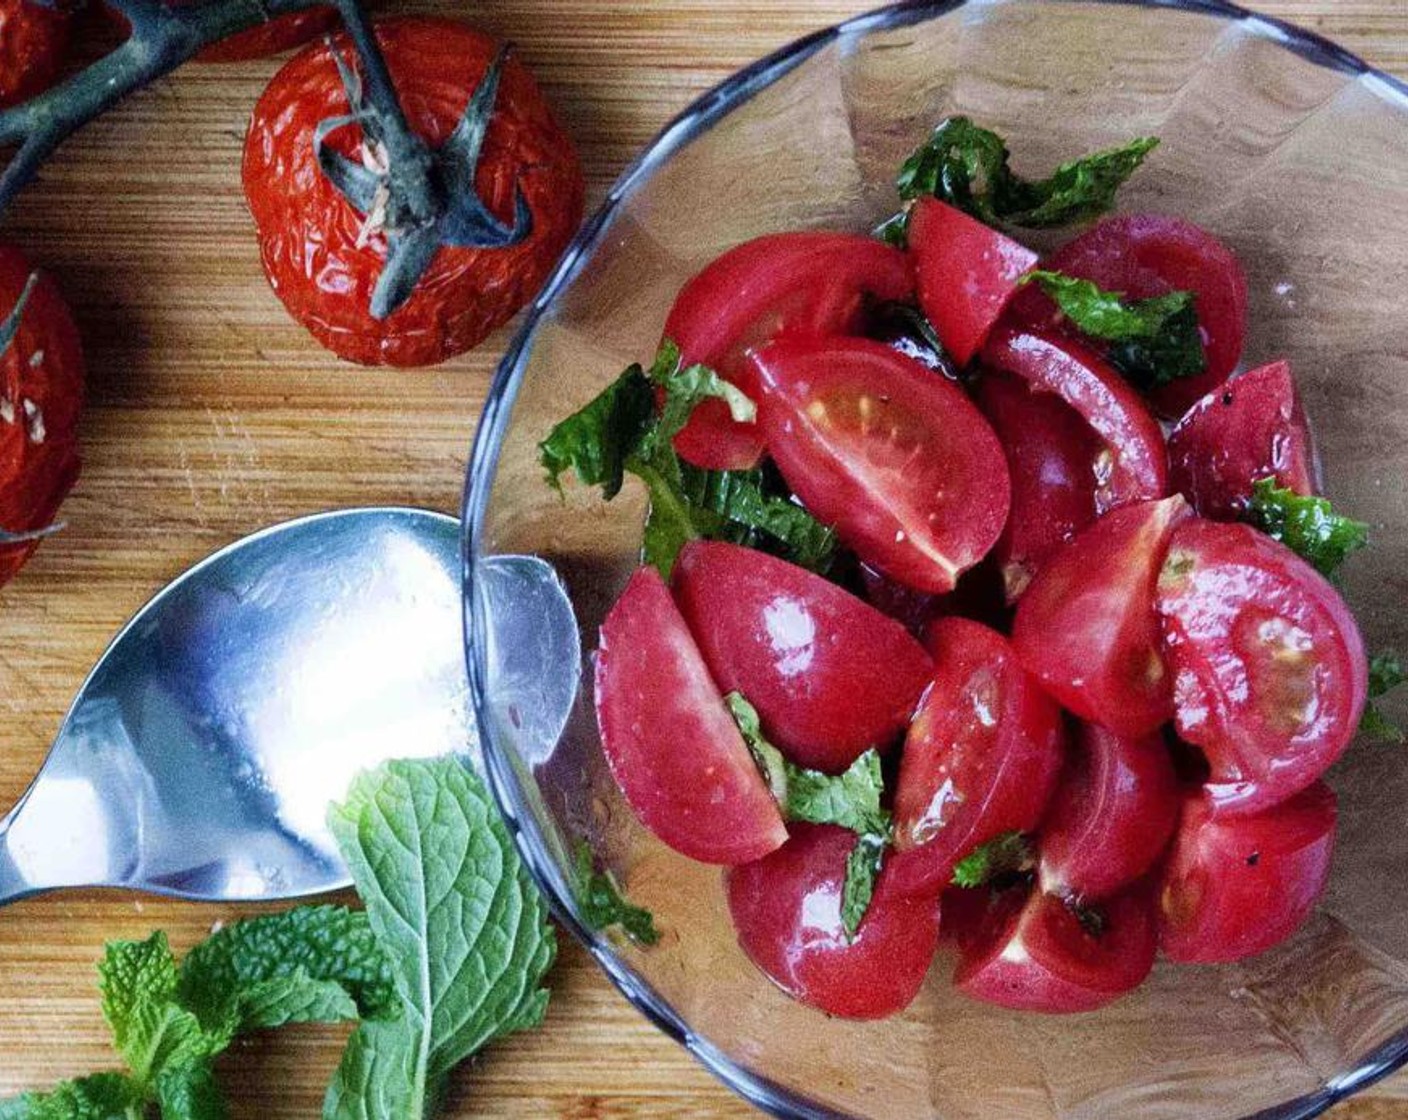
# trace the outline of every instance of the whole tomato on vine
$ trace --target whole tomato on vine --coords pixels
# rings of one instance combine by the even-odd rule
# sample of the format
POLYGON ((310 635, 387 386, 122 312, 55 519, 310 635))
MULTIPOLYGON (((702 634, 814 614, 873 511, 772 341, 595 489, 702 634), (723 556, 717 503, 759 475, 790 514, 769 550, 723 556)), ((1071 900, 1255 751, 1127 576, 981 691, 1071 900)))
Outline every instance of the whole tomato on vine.
POLYGON ((51 84, 62 64, 70 36, 71 13, 67 4, 61 0, 0 0, 0 107, 16 103, 38 92, 51 84))
POLYGON ((255 108, 246 143, 243 174, 246 196, 258 229, 263 264, 270 283, 291 314, 328 348, 344 358, 370 365, 420 366, 436 363, 472 348, 534 296, 581 221, 585 187, 578 157, 528 70, 492 38, 462 23, 444 19, 408 18, 379 24, 375 32, 391 83, 415 139, 409 167, 398 166, 384 111, 365 93, 345 35, 299 53, 276 75, 255 108), (419 175, 419 195, 404 185, 419 175))
MULTIPOLYGON (((205 62, 235 62, 252 60, 279 54, 305 44, 320 35, 333 29, 338 23, 337 11, 331 7, 317 7, 308 10, 275 17, 256 27, 240 32, 213 44, 200 52, 197 58, 205 62)), ((187 7, 199 0, 167 0, 171 7, 187 7)), ((111 18, 126 28, 126 19, 108 7, 111 18)))
POLYGON ((75 482, 80 468, 77 431, 83 396, 83 360, 78 331, 71 312, 53 281, 47 275, 33 272, 23 253, 14 247, 0 244, 0 383, 0 586, 13 577, 50 529, 56 513, 75 482))

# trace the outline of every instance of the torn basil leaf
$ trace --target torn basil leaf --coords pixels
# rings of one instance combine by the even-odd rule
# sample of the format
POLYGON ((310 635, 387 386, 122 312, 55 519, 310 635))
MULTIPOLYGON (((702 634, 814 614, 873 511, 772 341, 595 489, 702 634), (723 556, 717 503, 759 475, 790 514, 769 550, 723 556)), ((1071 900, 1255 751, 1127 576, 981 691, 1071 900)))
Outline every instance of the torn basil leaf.
POLYGON ((974 888, 986 885, 1003 876, 1029 870, 1034 864, 1035 853, 1028 838, 1022 832, 1011 831, 1001 834, 976 848, 956 864, 952 876, 952 884, 964 888, 974 888))
POLYGON ((1269 477, 1255 481, 1249 513, 1251 522, 1272 538, 1286 545, 1326 576, 1331 575, 1348 556, 1368 543, 1368 524, 1335 513, 1329 500, 1322 497, 1301 495, 1277 485, 1274 478, 1269 477))
POLYGON ((646 946, 655 945, 661 939, 650 910, 632 904, 622 893, 613 875, 608 871, 598 871, 591 847, 583 840, 576 848, 576 897, 583 918, 592 929, 600 931, 612 927, 619 927, 632 939, 646 946))

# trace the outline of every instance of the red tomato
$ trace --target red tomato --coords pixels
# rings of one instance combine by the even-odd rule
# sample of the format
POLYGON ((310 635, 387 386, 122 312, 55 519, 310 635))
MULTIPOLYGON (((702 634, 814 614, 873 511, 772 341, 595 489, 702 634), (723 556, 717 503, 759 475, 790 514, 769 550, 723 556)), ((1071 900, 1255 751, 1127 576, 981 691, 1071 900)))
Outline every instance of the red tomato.
POLYGON ((1173 715, 1171 678, 1161 655, 1159 621, 1154 609, 1155 586, 1174 525, 1189 515, 1185 500, 1177 495, 1161 501, 1140 503, 1111 512, 1050 557, 1019 603, 1011 637, 1019 658, 1053 696, 1075 714, 1126 735, 1139 736, 1153 731, 1173 715))
POLYGON ((923 198, 911 210, 908 228, 908 243, 915 267, 920 303, 944 347, 960 367, 966 365, 976 353, 1016 291, 1019 278, 1037 265, 1039 255, 958 209, 933 198, 923 198))
MULTIPOLYGON (((304 44, 338 26, 339 21, 336 9, 330 6, 319 7, 272 18, 257 26, 216 43, 202 51, 196 56, 199 61, 214 63, 248 61, 282 53, 304 44)), ((121 26, 125 35, 131 27, 122 15, 109 6, 107 10, 113 22, 121 26)), ((200 0, 166 0, 170 7, 188 7, 200 0)))
MULTIPOLYGON (((78 331, 70 311, 53 280, 41 272, 24 307, 16 336, 0 356, 0 529, 15 535, 48 528, 77 478, 80 467, 77 428, 83 401, 84 364, 78 331)), ((11 315, 33 270, 23 254, 12 246, 0 245, 0 321, 11 315)), ((0 546, 0 586, 11 579, 38 546, 34 541, 0 546)))
POLYGON ((673 571, 674 595, 715 681, 723 693, 739 691, 757 708, 765 734, 794 761, 806 767, 840 773, 869 747, 886 748, 906 726, 931 675, 931 661, 919 643, 898 623, 827 580, 794 565, 749 548, 722 542, 692 541, 681 550, 673 571))
POLYGON ((1101 513, 1132 502, 1163 497, 1168 491, 1165 444, 1161 428, 1134 389, 1093 351, 1076 341, 1054 333, 998 330, 983 349, 982 360, 986 366, 1018 375, 1034 389, 1054 393, 1081 415, 1105 444, 1095 462, 1097 511, 1101 513))
MULTIPOLYGON (((1234 254, 1210 233, 1186 220, 1159 214, 1134 214, 1109 217, 1071 241, 1051 257, 1045 267, 1090 280, 1106 290, 1119 292, 1131 299, 1150 298, 1178 290, 1193 291, 1208 362, 1204 375, 1179 380, 1155 390, 1151 396, 1161 414, 1171 419, 1179 417, 1193 402, 1222 383, 1235 368, 1241 356, 1247 323, 1247 286, 1245 276, 1234 254)), ((1038 289, 1023 291, 1011 309, 1014 320, 1025 323, 1051 322, 1060 317, 1053 303, 1038 289)))
POLYGON ((1290 800, 1253 815, 1233 818, 1214 817, 1205 798, 1193 793, 1185 800, 1183 814, 1163 877, 1159 901, 1159 941, 1164 954, 1173 961, 1192 963, 1232 962, 1265 951, 1289 937, 1305 921, 1325 887, 1330 869, 1337 814, 1336 797, 1327 785, 1317 782, 1290 800))
POLYGON ((1000 444, 982 416, 954 383, 878 342, 838 338, 815 342, 779 341, 754 354, 762 391, 759 419, 770 451, 793 491, 873 568, 919 591, 951 591, 959 575, 982 559, 999 536, 1007 517, 1010 488, 1000 444))
POLYGON ((42 3, 37 0, 0 0, 0 107, 11 105, 37 94, 52 84, 63 63, 70 36, 71 14, 66 6, 42 3))
MULTIPOLYGON (((581 220, 584 187, 577 155, 526 68, 511 54, 503 64, 496 104, 477 169, 476 185, 490 210, 503 222, 513 219, 515 190, 521 189, 532 216, 532 233, 517 245, 489 250, 441 246, 408 301, 383 321, 370 316, 371 295, 388 253, 385 237, 377 233, 359 245, 366 218, 349 204, 318 168, 313 135, 320 121, 347 113, 348 102, 328 45, 318 44, 297 55, 278 72, 256 106, 246 141, 243 174, 246 197, 258 228, 262 258, 270 283, 291 314, 327 347, 346 359, 372 365, 420 366, 442 361, 476 345, 513 315, 536 292, 581 220)), ((433 146, 445 143, 498 50, 497 41, 461 23, 444 19, 408 18, 378 24, 376 35, 413 128, 433 146)), ((360 129, 352 125, 331 133, 327 143, 348 158, 361 159, 364 148, 360 129)), ((344 34, 336 46, 346 54, 351 48, 344 34)))
POLYGON ((883 870, 869 907, 853 940, 848 940, 840 913, 847 857, 857 842, 854 833, 836 826, 794 825, 792 839, 772 855, 726 872, 726 893, 740 944, 748 957, 786 993, 831 1015, 857 1019, 877 1019, 896 1013, 911 1003, 922 984, 938 943, 939 908, 936 896, 917 898, 897 894, 883 870))
MULTIPOLYGON (((757 397, 756 377, 747 355, 777 337, 811 338, 860 333, 866 318, 866 300, 895 301, 907 299, 914 289, 909 264, 903 253, 872 238, 850 234, 810 231, 769 235, 749 241, 722 254, 688 282, 676 298, 663 332, 680 347, 683 362, 708 365, 751 397, 757 397)), ((763 453, 763 438, 758 425, 733 422, 724 401, 703 401, 675 440, 675 448, 690 462, 711 469, 746 469, 756 465, 763 453)))
POLYGON ((983 376, 977 383, 976 400, 1004 446, 1012 486, 1011 513, 996 550, 1008 603, 1017 601, 1048 555, 1096 518, 1096 467, 1104 445, 1083 418, 1053 393, 1029 388, 1022 380, 994 371, 983 376))
POLYGON ((1167 845, 1177 821, 1181 796, 1173 767, 1161 735, 1125 737, 1094 724, 1085 723, 1080 726, 1077 747, 1040 830, 1040 883, 1046 892, 1086 900, 1104 899, 1136 881, 1152 867, 1167 845))
POLYGON ((1348 607, 1328 581, 1287 548, 1249 526, 1192 519, 1176 528, 1158 583, 1157 608, 1162 620, 1168 662, 1173 672, 1177 730, 1182 738, 1203 748, 1212 771, 1206 791, 1219 812, 1251 813, 1281 801, 1312 784, 1344 751, 1357 730, 1367 695, 1367 662, 1360 634, 1348 607))
POLYGON ((954 864, 975 848, 1005 831, 1035 829, 1048 802, 1064 758, 1064 729, 1060 710, 1022 668, 1004 636, 973 621, 953 618, 938 620, 930 630, 931 649, 936 659, 934 678, 906 738, 894 804, 896 852, 889 867, 898 888, 907 892, 938 891, 950 880, 954 864))
POLYGON ((643 824, 668 845, 687 856, 707 863, 736 864, 759 858, 786 842, 787 833, 777 806, 661 577, 652 567, 639 568, 602 624, 595 669, 595 706, 604 753, 621 790, 643 824))
POLYGON ((1319 466, 1311 433, 1288 364, 1284 359, 1252 370, 1221 386, 1195 404, 1173 430, 1169 439, 1171 484, 1186 496, 1200 515, 1216 519, 1236 519, 1250 503, 1254 481, 1273 476, 1279 485, 1300 494, 1318 494, 1319 466))
POLYGON ((1108 900, 1086 921, 1061 898, 1037 890, 1024 897, 1022 891, 1009 891, 992 905, 976 932, 960 943, 960 962, 954 976, 954 988, 973 999, 1011 1009, 1060 1014, 1096 1010, 1138 987, 1151 971, 1156 949, 1156 928, 1150 892, 1142 884, 1108 900))

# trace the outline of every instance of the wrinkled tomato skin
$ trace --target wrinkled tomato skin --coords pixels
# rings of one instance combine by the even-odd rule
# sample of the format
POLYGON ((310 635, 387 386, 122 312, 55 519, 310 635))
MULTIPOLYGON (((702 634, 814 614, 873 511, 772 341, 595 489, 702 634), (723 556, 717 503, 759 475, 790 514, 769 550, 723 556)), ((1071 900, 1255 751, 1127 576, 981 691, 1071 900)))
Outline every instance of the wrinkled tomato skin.
POLYGON ((871 567, 915 590, 939 593, 951 591, 960 575, 983 559, 999 536, 1008 516, 1010 485, 1000 444, 986 421, 956 384, 879 342, 836 338, 814 342, 781 340, 754 354, 761 391, 759 418, 769 450, 793 492, 871 567))
MULTIPOLYGON (((804 231, 765 235, 723 253, 689 281, 679 293, 667 319, 664 336, 679 345, 683 364, 704 363, 753 398, 757 395, 756 379, 747 354, 778 337, 814 338, 862 333, 868 301, 901 301, 913 295, 913 278, 905 254, 870 237, 843 233, 804 231)), ((763 454, 763 437, 757 424, 733 422, 725 401, 702 401, 675 440, 676 449, 687 461, 709 469, 747 469, 755 466, 763 454)))
POLYGON ((984 347, 981 360, 987 368, 1002 370, 1026 381, 1033 390, 1055 393, 1083 418, 1105 445, 1096 461, 1096 507, 1099 514, 1133 502, 1159 498, 1168 494, 1167 455, 1163 431, 1136 391, 1094 351, 1077 340, 1053 331, 1028 331, 999 328, 984 347))
POLYGON ((1016 603, 1048 555, 1096 518, 1096 464, 1103 445, 1088 424, 1054 393, 1036 390, 1011 375, 994 372, 983 375, 978 383, 974 397, 1004 446, 1012 487, 1011 514, 995 550, 1008 603, 1016 603))
MULTIPOLYGON (((84 363, 78 329, 67 305, 51 277, 41 272, 20 320, 18 334, 0 357, 0 529, 13 533, 36 531, 54 523, 60 506, 76 482, 80 468, 78 429, 84 394, 84 363)), ((11 314, 33 269, 21 251, 0 243, 0 320, 11 314)), ((37 542, 0 546, 0 587, 14 576, 38 546, 37 542)))
POLYGON ((781 846, 788 837, 780 812, 659 574, 652 567, 639 568, 602 624, 595 665, 595 706, 603 750, 618 786, 642 823, 667 845, 701 862, 730 865, 757 859, 781 846))
POLYGON ((1328 882, 1338 813, 1335 795, 1326 784, 1317 782, 1290 800, 1254 815, 1231 818, 1214 817, 1205 798, 1189 794, 1162 880, 1159 898, 1159 939, 1163 955, 1180 963, 1221 963, 1239 960, 1268 950, 1291 936, 1305 922, 1328 882))
POLYGON ((1311 784, 1343 753, 1357 730, 1367 697, 1367 661, 1355 618, 1332 585, 1289 549, 1247 525, 1189 519, 1175 530, 1159 582, 1157 602, 1174 689, 1177 731, 1183 739, 1200 747, 1211 766, 1206 792, 1218 813, 1253 813, 1286 799, 1311 784))
POLYGON ((1020 601, 1014 620, 1012 642, 1024 665, 1062 705, 1080 717, 1128 736, 1147 735, 1173 716, 1172 678, 1162 658, 1159 620, 1154 607, 1155 588, 1174 527, 1190 514, 1185 501, 1178 495, 1167 499, 1123 507, 1106 515, 1052 555, 1020 601))
POLYGON ((936 950, 940 922, 937 895, 919 898, 897 894, 883 869, 874 895, 853 941, 848 941, 841 918, 841 899, 847 857, 855 843, 855 834, 838 826, 793 825, 791 841, 764 859, 728 870, 725 882, 728 905, 744 952, 770 979, 791 996, 830 1015, 854 1019, 879 1019, 903 1010, 917 995, 936 950))
POLYGON ((897 888, 911 894, 939 890, 950 880, 954 865, 975 848, 1003 832, 1033 830, 1042 817, 1064 761, 1065 732, 1060 710, 1023 669, 1004 636, 967 619, 950 618, 937 621, 929 630, 930 649, 935 658, 934 679, 909 730, 903 751, 894 805, 894 851, 889 868, 897 888))
POLYGON ((931 676, 932 663, 921 645, 900 624, 834 584, 795 565, 740 545, 700 540, 688 543, 680 552, 673 571, 673 594, 715 681, 723 693, 741 692, 758 711, 764 732, 794 763, 839 774, 870 746, 884 750, 903 732, 931 676))
POLYGON ((69 10, 62 5, 50 7, 32 0, 0 0, 0 107, 12 105, 37 94, 52 84, 62 65, 69 42, 72 17, 69 10))
POLYGON ((1250 504, 1255 481, 1274 477, 1278 486, 1306 495, 1319 493, 1319 467, 1313 439, 1287 361, 1276 361, 1240 375, 1196 402, 1172 431, 1168 440, 1171 485, 1186 496, 1199 515, 1214 519, 1240 518, 1250 504))
POLYGON ((1017 290, 1019 279, 1038 264, 1037 254, 960 210, 933 198, 922 199, 911 209, 908 227, 908 243, 915 267, 920 304, 946 350, 959 366, 965 366, 973 357, 1017 290))
MULTIPOLYGON (((441 246, 409 300, 382 322, 370 316, 371 296, 386 259, 386 239, 377 234, 359 248, 358 237, 365 220, 321 174, 312 137, 321 120, 348 113, 348 103, 329 46, 317 43, 294 57, 274 77, 256 106, 246 139, 243 175, 246 198, 257 227, 263 264, 271 285, 291 315, 323 345, 345 359, 367 365, 422 366, 441 362, 478 344, 534 295, 581 220, 584 192, 582 171, 571 142, 554 118, 530 73, 512 53, 503 64, 496 108, 486 134, 475 182, 482 199, 499 220, 512 221, 516 187, 521 188, 532 216, 532 233, 518 245, 491 250, 441 246)), ((413 129, 435 148, 447 140, 500 45, 492 38, 452 19, 410 18, 378 23, 376 34, 413 129)), ((358 161, 362 135, 354 125, 332 132, 327 144, 358 161)), ((334 47, 348 53, 351 44, 340 34, 334 47)))
MULTIPOLYGON (((1193 292, 1207 358, 1207 369, 1202 375, 1176 380, 1149 394, 1159 414, 1171 420, 1180 417, 1193 403, 1228 379, 1241 357, 1247 326, 1248 299, 1246 277, 1234 254, 1211 233, 1184 219, 1158 214, 1128 214, 1105 219, 1054 253, 1044 267, 1094 282, 1105 290, 1123 293, 1129 299, 1150 298, 1181 290, 1193 292)), ((1021 292, 1011 307, 1013 321, 1029 324, 1052 323, 1061 318, 1052 300, 1034 287, 1021 292)))
POLYGON ((1177 823, 1182 795, 1162 735, 1126 737, 1094 724, 1081 724, 1070 760, 1041 829, 1038 844, 1040 854, 1039 881, 1046 892, 1089 902, 1104 899, 1142 878, 1162 855, 1177 823))
MULTIPOLYGON (((246 31, 237 33, 202 50, 196 57, 199 61, 213 63, 240 62, 270 57, 291 50, 335 29, 339 22, 336 8, 322 6, 269 19, 246 31)), ((112 22, 122 28, 124 35, 131 27, 122 15, 110 7, 105 8, 112 22)), ((170 7, 188 7, 200 0, 167 0, 170 7)))
POLYGON ((1140 884, 1108 900, 1098 908, 1105 925, 1099 937, 1089 932, 1062 898, 1037 890, 1024 898, 1019 890, 997 900, 976 930, 960 943, 960 962, 954 976, 954 988, 970 998, 1010 1009, 1060 1014, 1093 1011, 1136 989, 1150 973, 1155 958, 1157 930, 1148 886, 1140 884))

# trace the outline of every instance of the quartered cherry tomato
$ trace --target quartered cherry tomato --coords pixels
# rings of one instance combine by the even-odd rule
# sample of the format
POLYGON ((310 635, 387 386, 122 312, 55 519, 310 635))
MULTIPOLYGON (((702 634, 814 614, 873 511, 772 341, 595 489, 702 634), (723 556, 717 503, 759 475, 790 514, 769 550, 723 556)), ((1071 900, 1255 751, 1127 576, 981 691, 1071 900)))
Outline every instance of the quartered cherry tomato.
POLYGON ((781 340, 754 354, 762 389, 759 419, 770 452, 793 491, 873 568, 918 591, 951 591, 960 575, 983 558, 1000 535, 1007 517, 1011 489, 1001 446, 986 421, 956 384, 882 344, 863 339, 836 339, 817 341, 781 340))
POLYGON ((1203 749, 1212 770, 1206 791, 1218 813, 1253 813, 1290 797, 1317 779, 1345 750, 1358 728, 1367 695, 1367 662, 1360 634, 1348 607, 1327 580, 1286 547, 1247 525, 1191 519, 1175 528, 1158 582, 1157 605, 1164 632, 1168 665, 1173 673, 1176 722, 1179 736, 1203 749))
POLYGON ((960 210, 933 198, 921 199, 911 210, 908 226, 908 245, 914 261, 920 303, 948 354, 961 366, 966 365, 978 350, 1017 289, 1019 279, 1038 264, 1037 254, 960 210))
POLYGON ((1198 401, 1173 430, 1169 438, 1170 484, 1185 495, 1200 515, 1215 519, 1235 519, 1246 510, 1256 481, 1270 477, 1280 486, 1305 495, 1319 493, 1319 464, 1310 430, 1287 361, 1277 361, 1240 375, 1198 401))
POLYGON ((1039 840, 1039 881, 1046 892, 1086 901, 1106 898, 1143 877, 1163 853, 1178 819, 1181 796, 1169 754, 1160 735, 1126 737, 1094 724, 1082 723, 1069 764, 1041 826, 1039 840))
MULTIPOLYGON (((337 10, 331 6, 321 6, 268 19, 258 26, 231 36, 206 48, 196 56, 199 61, 215 63, 247 61, 276 55, 303 45, 338 26, 337 10)), ((120 23, 125 32, 129 26, 124 18, 109 6, 108 10, 114 23, 120 23)), ((189 7, 200 0, 166 0, 170 7, 189 7)))
POLYGON ((793 838, 775 853, 725 873, 728 903, 740 944, 751 960, 786 993, 831 1015, 857 1019, 876 1019, 898 1012, 911 1003, 920 988, 937 947, 940 909, 936 895, 918 898, 897 893, 883 869, 873 897, 853 940, 848 938, 842 919, 842 894, 847 858, 857 841, 854 833, 836 826, 793 825, 793 838))
POLYGON ((78 476, 80 465, 77 429, 84 393, 84 365, 78 331, 68 306, 52 280, 45 273, 34 274, 24 255, 13 246, 0 245, 0 323, 18 328, 0 356, 0 586, 12 578, 37 547, 37 539, 29 535, 49 527, 78 476), (12 317, 23 302, 17 321, 12 317))
POLYGON ((638 569, 602 624, 595 671, 595 705, 603 749, 618 786, 643 824, 670 847, 703 863, 738 864, 761 857, 783 844, 788 836, 778 808, 660 575, 651 567, 638 569))
POLYGON ((1012 643, 1026 668, 1067 708, 1083 718, 1130 736, 1146 735, 1173 716, 1172 675, 1162 659, 1159 620, 1154 608, 1155 588, 1174 527, 1190 513, 1183 498, 1177 495, 1161 501, 1140 503, 1115 510, 1080 533, 1050 557, 1019 603, 1013 627, 1012 643))
POLYGON ((62 66, 70 38, 71 6, 66 0, 0 0, 0 108, 17 103, 47 88, 53 81, 62 66))
POLYGON ((988 372, 978 380, 976 400, 1004 446, 1012 487, 1011 514, 995 549, 1008 603, 1017 601, 1048 555, 1096 518, 1097 469, 1104 445, 1091 427, 1056 394, 1028 386, 1022 379, 998 372, 988 372))
POLYGON ((692 541, 681 550, 673 570, 674 595, 715 681, 723 693, 740 691, 758 711, 764 732, 790 759, 806 767, 838 773, 869 747, 886 748, 905 729, 931 674, 931 660, 916 640, 897 622, 832 583, 797 566, 746 547, 720 542, 692 541))
POLYGON ((1058 1013, 1093 1011, 1138 987, 1151 971, 1156 951, 1156 927, 1150 891, 1142 884, 1109 899, 1096 910, 1077 911, 1059 897, 1037 890, 1025 895, 1019 888, 996 898, 975 930, 960 941, 960 962, 954 976, 954 988, 973 999, 1011 1009, 1058 1013))
POLYGON ((1288 801, 1252 815, 1229 818, 1212 816, 1207 800, 1197 794, 1189 795, 1162 880, 1159 902, 1160 946, 1169 959, 1190 964, 1236 961, 1264 951, 1283 941, 1302 925, 1326 887, 1331 862, 1337 814, 1336 797, 1325 783, 1315 783, 1288 801))
MULTIPOLYGON (((531 216, 531 232, 518 243, 485 250, 441 245, 406 302, 381 321, 371 315, 372 294, 387 261, 388 241, 374 219, 353 208, 319 167, 313 136, 320 123, 349 113, 349 101, 331 51, 354 57, 345 34, 332 43, 309 47, 281 68, 256 105, 246 142, 243 174, 246 197, 257 226, 265 272, 284 305, 321 343, 344 358, 370 365, 420 366, 443 361, 476 345, 533 297, 580 222, 584 189, 580 163, 528 70, 511 53, 503 63, 495 103, 474 174, 476 189, 494 218, 505 223, 515 220, 515 193, 520 191, 531 216)), ((449 138, 500 48, 496 40, 457 21, 408 17, 378 24, 376 34, 411 127, 436 149, 449 138)), ((367 148, 360 126, 351 125, 333 130, 324 140, 329 149, 353 161, 377 166, 381 155, 367 148)))
MULTIPOLYGON (((744 243, 719 256, 682 288, 671 310, 663 333, 680 347, 682 362, 708 365, 751 397, 757 396, 756 377, 747 359, 749 352, 779 337, 813 338, 860 333, 865 322, 867 301, 900 301, 912 295, 913 283, 909 263, 902 252, 872 238, 852 234, 811 231, 769 235, 744 243)), ((763 437, 757 425, 733 422, 725 402, 711 399, 698 405, 674 444, 686 460, 708 469, 743 469, 755 466, 763 454, 763 437)))
POLYGON ((905 740, 894 806, 896 851, 888 867, 898 889, 908 892, 938 891, 950 880, 955 863, 983 843, 1006 831, 1031 831, 1041 819, 1064 760, 1064 728, 1060 710, 1023 669, 1004 636, 975 622, 953 618, 938 620, 929 631, 930 648, 935 657, 935 677, 905 740))

